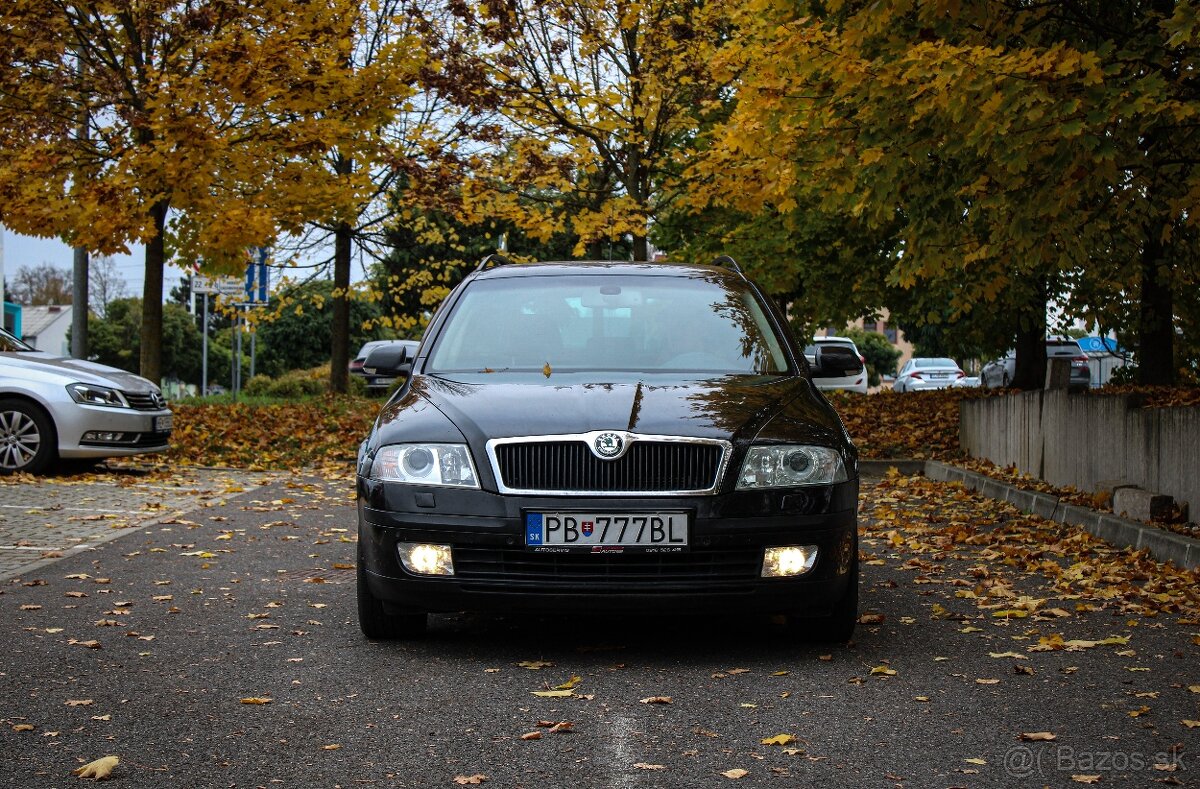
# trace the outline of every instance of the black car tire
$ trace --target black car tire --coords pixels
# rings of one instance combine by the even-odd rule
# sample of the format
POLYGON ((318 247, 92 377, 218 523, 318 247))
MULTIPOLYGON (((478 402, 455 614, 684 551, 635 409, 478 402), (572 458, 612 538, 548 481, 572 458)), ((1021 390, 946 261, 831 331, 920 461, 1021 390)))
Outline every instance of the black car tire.
POLYGON ((375 597, 371 592, 367 583, 363 559, 359 555, 357 565, 357 603, 360 628, 365 637, 371 640, 393 640, 417 637, 426 631, 428 619, 427 613, 392 613, 386 610, 384 602, 375 597))
POLYGON ((853 637, 859 614, 859 562, 856 549, 849 573, 847 589, 828 614, 816 617, 807 617, 800 615, 789 615, 786 622, 788 634, 795 639, 810 643, 846 643, 853 637))
POLYGON ((21 399, 8 398, 0 400, 0 475, 18 472, 40 473, 57 457, 57 440, 52 421, 39 407, 21 399), (18 461, 15 449, 16 444, 29 448, 31 444, 37 444, 31 457, 25 461, 18 461))

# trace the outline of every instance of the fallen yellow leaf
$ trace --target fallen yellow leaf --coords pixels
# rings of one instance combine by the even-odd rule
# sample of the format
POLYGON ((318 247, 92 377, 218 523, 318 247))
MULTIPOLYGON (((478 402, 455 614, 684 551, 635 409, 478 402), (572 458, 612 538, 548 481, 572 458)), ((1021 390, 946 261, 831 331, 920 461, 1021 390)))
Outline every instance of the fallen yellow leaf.
POLYGON ((1056 735, 1050 732, 1046 732, 1021 733, 1019 738, 1023 741, 1037 742, 1046 741, 1053 741, 1057 739, 1056 735))
POLYGON ((1101 775, 1094 775, 1078 774, 1071 776, 1072 781, 1079 783, 1090 784, 1100 783, 1101 775))
POLYGON ((104 780, 110 777, 112 771, 119 763, 118 757, 114 755, 109 755, 93 761, 72 771, 72 774, 82 778, 90 778, 96 780, 104 780))
POLYGON ((1200 727, 1200 720, 1182 720, 1182 724, 1186 727, 1190 729, 1200 727))
POLYGON ((455 784, 462 785, 477 785, 482 783, 487 780, 487 776, 483 774, 476 774, 469 776, 456 776, 453 780, 455 784))
POLYGON ((639 769, 656 771, 665 769, 665 765, 643 763, 639 762, 634 764, 633 767, 639 769))
POLYGON ((747 770, 740 768, 734 768, 720 773, 727 778, 732 779, 739 779, 748 774, 747 770))
POLYGON ((269 704, 272 702, 272 698, 262 697, 248 697, 246 698, 241 698, 239 703, 250 705, 262 705, 269 704))
POLYGON ((31 724, 25 723, 19 723, 21 724, 16 724, 12 727, 15 732, 33 731, 35 727, 31 724))
POLYGON ((533 695, 545 698, 566 698, 572 696, 572 691, 568 689, 569 690, 550 690, 534 691, 533 695))
POLYGON ((554 663, 546 661, 523 661, 515 664, 520 667, 532 670, 538 670, 542 668, 554 666, 554 663))
POLYGON ((653 696, 640 699, 640 703, 647 704, 671 704, 673 700, 671 696, 653 696))
POLYGON ((762 745, 777 746, 783 746, 788 745, 796 741, 796 737, 790 734, 779 734, 772 737, 765 738, 760 741, 762 745))
POLYGON ((582 680, 580 676, 576 675, 572 675, 567 681, 558 685, 554 686, 554 689, 559 690, 570 690, 577 686, 582 680))
POLYGON ((871 675, 878 675, 893 676, 897 674, 896 671, 885 665, 882 665, 871 668, 870 672, 871 675))

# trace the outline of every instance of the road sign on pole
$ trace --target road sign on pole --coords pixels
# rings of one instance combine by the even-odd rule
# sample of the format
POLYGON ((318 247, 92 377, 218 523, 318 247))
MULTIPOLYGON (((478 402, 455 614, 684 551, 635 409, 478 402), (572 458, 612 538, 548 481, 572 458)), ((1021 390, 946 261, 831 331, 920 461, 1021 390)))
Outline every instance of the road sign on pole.
POLYGON ((247 304, 266 304, 268 300, 269 278, 267 264, 270 248, 264 247, 249 248, 249 259, 247 263, 244 290, 247 304))

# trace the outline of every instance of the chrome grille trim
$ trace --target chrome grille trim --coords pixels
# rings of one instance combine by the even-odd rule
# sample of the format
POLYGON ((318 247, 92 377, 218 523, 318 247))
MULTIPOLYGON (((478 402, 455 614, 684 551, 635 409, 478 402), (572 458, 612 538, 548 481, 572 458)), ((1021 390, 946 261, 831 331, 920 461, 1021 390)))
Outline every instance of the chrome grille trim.
POLYGON ((136 410, 147 411, 155 411, 160 410, 166 407, 166 402, 162 395, 156 392, 136 392, 122 391, 122 394, 131 407, 136 410))
MULTIPOLYGON (((485 446, 499 493, 534 495, 639 496, 690 496, 715 494, 725 474, 732 450, 731 442, 725 440, 694 437, 638 434, 619 430, 574 434, 527 436, 490 439, 485 446), (678 464, 706 463, 704 458, 687 457, 685 453, 672 453, 667 445, 713 447, 718 453, 714 463, 709 460, 702 486, 685 488, 657 488, 650 486, 614 489, 579 487, 520 487, 506 483, 514 474, 504 475, 502 446, 544 444, 545 454, 541 461, 568 464, 561 476, 587 477, 593 479, 600 477, 628 477, 637 470, 622 464, 637 465, 645 451, 664 453, 678 464), (627 447, 620 457, 609 460, 597 458, 591 448, 598 434, 616 432, 624 438, 627 447), (602 470, 606 466, 613 470, 602 470)), ((690 475, 693 482, 700 482, 697 468, 678 468, 674 470, 677 479, 690 475)))

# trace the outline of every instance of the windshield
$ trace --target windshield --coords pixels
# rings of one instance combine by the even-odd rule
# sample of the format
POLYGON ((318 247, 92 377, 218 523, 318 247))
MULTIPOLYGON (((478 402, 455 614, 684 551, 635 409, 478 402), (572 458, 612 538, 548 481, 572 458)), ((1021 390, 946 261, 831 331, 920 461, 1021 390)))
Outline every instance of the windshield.
POLYGON ((427 370, 432 373, 522 371, 563 372, 594 371, 679 371, 724 374, 778 374, 788 371, 787 356, 763 309, 749 289, 730 282, 702 278, 647 275, 580 275, 523 277, 474 281, 464 292, 433 349, 427 370))
POLYGON ((4 329, 0 328, 0 352, 26 352, 35 350, 33 347, 25 343, 4 329))

